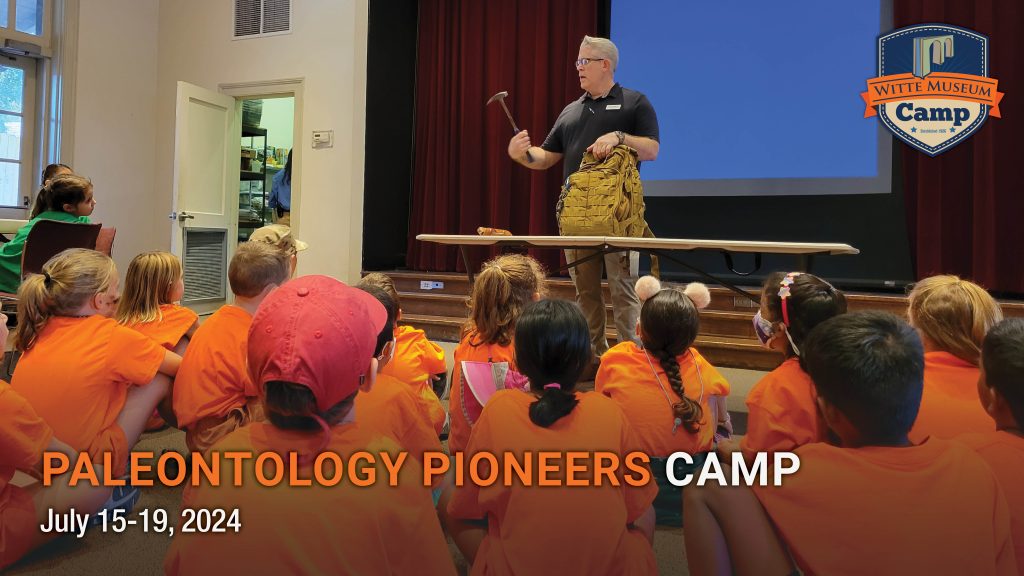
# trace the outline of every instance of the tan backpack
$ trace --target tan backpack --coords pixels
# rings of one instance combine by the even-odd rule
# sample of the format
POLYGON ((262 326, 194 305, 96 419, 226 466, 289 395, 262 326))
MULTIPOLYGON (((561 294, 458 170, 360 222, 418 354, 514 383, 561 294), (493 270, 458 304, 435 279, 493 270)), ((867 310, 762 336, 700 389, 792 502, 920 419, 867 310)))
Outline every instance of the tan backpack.
POLYGON ((570 175, 562 189, 556 209, 560 233, 564 236, 599 236, 644 237, 650 229, 644 218, 643 190, 637 167, 637 151, 624 145, 619 145, 604 159, 598 162, 590 151, 585 154, 579 170, 570 175))
MULTIPOLYGON (((642 185, 637 166, 637 150, 624 145, 617 145, 604 160, 598 161, 590 151, 585 154, 579 170, 570 175, 563 187, 555 209, 561 236, 655 237, 646 220, 642 185)), ((657 276, 658 266, 656 257, 652 256, 652 273, 657 276)))

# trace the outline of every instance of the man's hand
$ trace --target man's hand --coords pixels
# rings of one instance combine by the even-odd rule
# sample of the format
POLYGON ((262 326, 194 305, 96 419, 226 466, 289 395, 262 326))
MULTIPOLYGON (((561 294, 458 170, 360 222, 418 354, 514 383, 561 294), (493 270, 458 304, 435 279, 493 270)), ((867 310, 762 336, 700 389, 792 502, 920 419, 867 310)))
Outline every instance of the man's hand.
POLYGON ((526 153, 532 146, 527 130, 523 130, 513 136, 508 145, 508 153, 511 159, 521 163, 525 162, 526 153))
POLYGON ((609 155, 612 150, 618 145, 619 141, 618 137, 614 132, 610 132, 601 136, 591 145, 587 148, 587 152, 591 152, 597 160, 602 160, 609 155))
POLYGON ((547 151, 539 147, 532 146, 530 140, 527 130, 522 130, 511 138, 508 147, 508 153, 511 159, 521 165, 532 170, 545 170, 561 160, 563 154, 547 151), (531 155, 532 159, 526 157, 528 152, 531 155))

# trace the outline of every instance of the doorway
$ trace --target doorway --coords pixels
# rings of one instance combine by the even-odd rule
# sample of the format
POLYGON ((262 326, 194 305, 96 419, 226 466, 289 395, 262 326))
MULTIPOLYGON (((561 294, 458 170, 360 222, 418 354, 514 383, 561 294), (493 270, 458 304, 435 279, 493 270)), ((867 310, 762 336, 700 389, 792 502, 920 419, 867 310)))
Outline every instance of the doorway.
MULTIPOLYGON (((227 280, 228 265, 239 241, 245 241, 255 229, 280 219, 270 207, 276 177, 286 170, 288 152, 295 145, 301 125, 302 79, 221 86, 217 93, 185 82, 178 82, 175 135, 174 181, 172 199, 171 251, 183 260, 185 275, 185 297, 181 302, 202 314, 213 311, 232 299, 227 280), (259 114, 253 113, 258 100, 259 114)), ((294 150, 289 202, 281 208, 288 208, 290 224, 297 234, 298 221, 296 209, 300 200, 300 150, 294 150)))
POLYGON ((295 98, 290 95, 269 97, 250 97, 242 99, 241 148, 238 213, 238 242, 246 241, 254 230, 272 223, 291 225, 291 212, 297 208, 297 195, 293 195, 292 167, 289 161, 293 144, 295 109, 295 98))

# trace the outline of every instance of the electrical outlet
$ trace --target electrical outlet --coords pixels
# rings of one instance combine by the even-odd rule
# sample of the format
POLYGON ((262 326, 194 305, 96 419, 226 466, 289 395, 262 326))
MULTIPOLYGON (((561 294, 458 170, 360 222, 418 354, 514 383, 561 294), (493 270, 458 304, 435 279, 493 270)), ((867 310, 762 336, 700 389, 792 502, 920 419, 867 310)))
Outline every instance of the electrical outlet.
POLYGON ((433 287, 433 282, 426 280, 424 280, 420 282, 420 289, 423 290, 431 290, 433 287))

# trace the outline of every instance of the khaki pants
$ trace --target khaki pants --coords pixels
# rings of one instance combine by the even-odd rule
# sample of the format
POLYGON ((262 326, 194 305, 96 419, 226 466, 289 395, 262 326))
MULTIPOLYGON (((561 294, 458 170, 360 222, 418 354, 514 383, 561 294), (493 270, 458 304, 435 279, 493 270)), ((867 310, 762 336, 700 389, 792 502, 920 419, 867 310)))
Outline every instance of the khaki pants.
MULTIPOLYGON (((634 288, 639 266, 639 253, 630 251, 607 254, 603 258, 596 258, 570 269, 570 275, 576 287, 577 301, 587 319, 595 356, 601 356, 609 347, 605 336, 606 324, 606 313, 601 286, 602 271, 606 270, 612 303, 614 321, 620 342, 625 341, 639 342, 636 336, 636 327, 640 310, 640 303, 634 288)), ((582 250, 566 249, 565 254, 568 264, 595 253, 595 250, 582 250)))
POLYGON ((186 444, 189 450, 193 452, 205 453, 222 438, 237 429, 245 426, 253 422, 266 420, 262 403, 258 398, 248 398, 246 404, 232 409, 225 415, 221 417, 208 417, 201 419, 186 429, 186 444))

